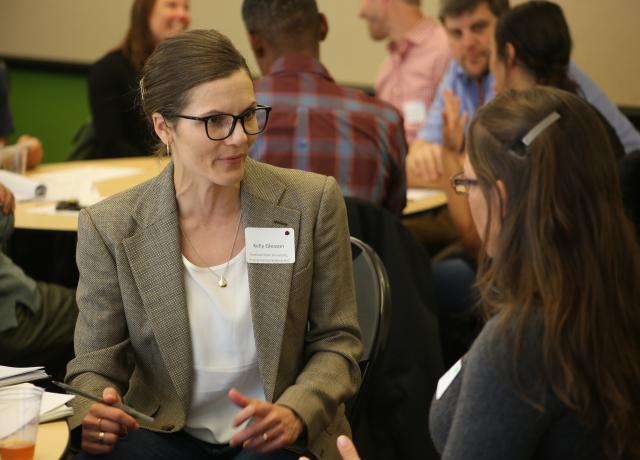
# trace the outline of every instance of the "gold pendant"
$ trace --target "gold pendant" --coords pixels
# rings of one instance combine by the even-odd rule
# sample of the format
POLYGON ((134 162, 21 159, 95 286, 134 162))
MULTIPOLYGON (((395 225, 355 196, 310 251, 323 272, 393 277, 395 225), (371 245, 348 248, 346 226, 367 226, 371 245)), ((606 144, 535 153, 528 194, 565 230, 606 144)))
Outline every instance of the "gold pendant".
POLYGON ((220 277, 220 278, 218 283, 219 287, 223 288, 227 286, 227 281, 224 276, 220 277))

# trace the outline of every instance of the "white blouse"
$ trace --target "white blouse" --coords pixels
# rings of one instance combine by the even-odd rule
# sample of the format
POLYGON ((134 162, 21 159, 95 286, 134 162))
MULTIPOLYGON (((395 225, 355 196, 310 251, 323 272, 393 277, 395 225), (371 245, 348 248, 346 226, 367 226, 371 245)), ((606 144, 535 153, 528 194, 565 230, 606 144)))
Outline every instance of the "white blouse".
POLYGON ((197 267, 183 256, 186 296, 191 335, 194 365, 194 378, 193 397, 184 430, 191 435, 206 442, 219 444, 228 442, 234 433, 244 428, 244 424, 234 430, 231 424, 232 417, 241 409, 231 402, 227 395, 230 388, 234 387, 249 398, 265 400, 264 390, 259 372, 250 303, 247 263, 244 249, 230 261, 225 274, 228 284, 225 288, 218 287, 218 283, 227 263, 209 268, 197 267))

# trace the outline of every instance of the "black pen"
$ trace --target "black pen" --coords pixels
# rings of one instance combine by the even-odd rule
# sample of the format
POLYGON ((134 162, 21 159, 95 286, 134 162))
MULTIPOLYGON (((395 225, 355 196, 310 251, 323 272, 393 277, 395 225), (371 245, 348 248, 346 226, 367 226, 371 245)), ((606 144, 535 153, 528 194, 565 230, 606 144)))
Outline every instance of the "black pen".
MULTIPOLYGON (((100 403, 104 403, 103 399, 99 397, 86 392, 61 382, 52 381, 52 383, 68 392, 100 403)), ((155 421, 154 418, 142 413, 131 407, 121 403, 116 403, 111 406, 118 408, 122 410, 126 413, 134 417, 147 422, 152 423, 155 421)))

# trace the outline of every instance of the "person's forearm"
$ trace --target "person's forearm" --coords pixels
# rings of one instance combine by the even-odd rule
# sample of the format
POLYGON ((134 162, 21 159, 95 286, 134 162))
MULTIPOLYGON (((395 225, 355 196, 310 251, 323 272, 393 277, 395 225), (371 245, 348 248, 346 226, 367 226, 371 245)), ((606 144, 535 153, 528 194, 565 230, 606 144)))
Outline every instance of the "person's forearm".
POLYGON ((27 169, 31 169, 36 167, 37 165, 41 163, 44 154, 42 145, 41 141, 37 138, 26 134, 24 134, 18 138, 17 143, 18 144, 26 145, 28 149, 27 158, 27 169))

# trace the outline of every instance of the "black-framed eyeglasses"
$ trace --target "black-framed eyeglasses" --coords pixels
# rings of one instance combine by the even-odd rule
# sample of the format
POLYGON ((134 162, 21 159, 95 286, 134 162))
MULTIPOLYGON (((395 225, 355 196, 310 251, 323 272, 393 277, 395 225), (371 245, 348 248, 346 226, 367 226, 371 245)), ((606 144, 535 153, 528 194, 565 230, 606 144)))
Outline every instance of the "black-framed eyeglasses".
POLYGON ((239 120, 246 135, 256 135, 261 133, 265 130, 272 107, 268 106, 258 105, 255 107, 249 108, 239 115, 220 113, 203 117, 192 116, 179 114, 174 114, 173 117, 181 118, 199 121, 203 122, 207 137, 212 140, 224 140, 232 135, 236 126, 236 122, 239 120))
POLYGON ((468 195, 472 186, 478 185, 478 181, 475 179, 466 178, 462 172, 453 175, 450 179, 450 184, 456 194, 463 196, 468 195))

